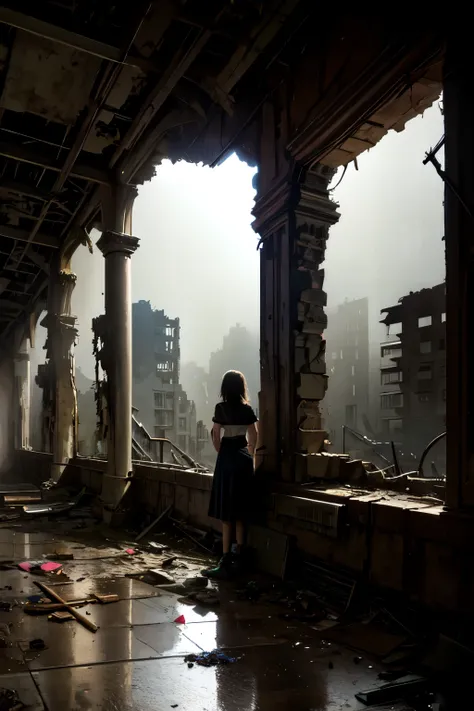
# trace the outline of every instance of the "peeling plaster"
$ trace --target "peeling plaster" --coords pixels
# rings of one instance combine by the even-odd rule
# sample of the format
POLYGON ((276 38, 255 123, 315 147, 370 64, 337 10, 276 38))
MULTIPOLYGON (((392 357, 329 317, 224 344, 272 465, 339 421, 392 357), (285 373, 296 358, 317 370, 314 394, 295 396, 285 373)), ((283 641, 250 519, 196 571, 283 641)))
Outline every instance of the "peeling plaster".
POLYGON ((18 30, 12 53, 1 102, 3 108, 18 112, 28 112, 39 115, 49 120, 69 125, 75 122, 79 113, 87 103, 101 60, 96 57, 18 30))

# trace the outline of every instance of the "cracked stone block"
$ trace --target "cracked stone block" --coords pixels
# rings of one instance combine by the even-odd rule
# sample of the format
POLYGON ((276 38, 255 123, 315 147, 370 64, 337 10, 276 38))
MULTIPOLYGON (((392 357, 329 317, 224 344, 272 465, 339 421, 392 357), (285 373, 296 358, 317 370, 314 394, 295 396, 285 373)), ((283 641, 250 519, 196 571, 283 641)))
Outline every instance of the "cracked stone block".
POLYGON ((339 475, 339 471, 342 460, 336 455, 325 453, 307 453, 296 453, 296 472, 297 480, 301 482, 307 481, 313 479, 337 479, 339 475))
POLYGON ((315 359, 309 363, 309 369, 310 373, 324 375, 326 372, 326 363, 324 359, 315 359))
POLYGON ((318 403, 317 401, 310 401, 304 400, 299 403, 297 410, 297 420, 301 428, 308 429, 318 430, 322 428, 322 419, 318 403))
POLYGON ((321 289, 311 288, 312 289, 307 289, 301 292, 300 297, 300 301, 306 303, 313 304, 318 306, 323 307, 327 305, 327 296, 326 292, 321 289))
POLYGON ((326 375, 318 374, 300 374, 300 384, 297 391, 299 396, 306 399, 323 400, 327 387, 327 381, 328 379, 326 375))
POLYGON ((320 453, 323 447, 325 439, 327 438, 327 432, 321 429, 306 429, 306 427, 298 429, 298 449, 308 453, 320 453))
POLYGON ((303 326, 302 330, 304 333, 321 335, 327 326, 327 317, 322 307, 310 304, 305 304, 302 302, 298 302, 298 319, 303 322, 303 326))

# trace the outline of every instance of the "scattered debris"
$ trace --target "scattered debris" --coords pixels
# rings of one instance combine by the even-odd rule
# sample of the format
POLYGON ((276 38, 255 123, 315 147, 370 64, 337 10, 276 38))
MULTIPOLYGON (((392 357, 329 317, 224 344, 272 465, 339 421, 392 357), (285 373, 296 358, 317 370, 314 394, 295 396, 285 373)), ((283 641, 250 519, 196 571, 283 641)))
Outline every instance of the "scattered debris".
POLYGON ((71 501, 69 502, 55 502, 47 504, 43 503, 26 505, 22 507, 25 514, 35 516, 53 515, 63 513, 71 510, 76 505, 77 501, 71 501))
POLYGON ((200 654, 190 654, 185 657, 184 661, 188 663, 195 663, 200 666, 204 666, 208 667, 212 666, 225 665, 236 662, 238 660, 223 653, 218 650, 215 650, 211 652, 204 652, 200 654))
POLYGON ((104 604, 108 604, 119 601, 119 596, 116 594, 102 594, 94 593, 93 596, 99 603, 104 604))
POLYGON ((147 545, 155 549, 159 552, 161 553, 166 551, 169 550, 169 546, 164 544, 158 543, 154 541, 150 541, 145 545, 147 545))
MULTIPOLYGON (((26 614, 32 615, 49 614, 56 611, 65 609, 65 605, 57 602, 52 602, 47 598, 36 596, 31 597, 40 597, 40 601, 38 603, 32 602, 28 602, 24 605, 23 609, 26 614)), ((85 598, 76 600, 66 601, 66 605, 77 607, 97 602, 95 598, 85 598)))
POLYGON ((46 649, 46 645, 43 639, 37 638, 39 639, 34 639, 29 642, 29 649, 32 650, 36 650, 40 651, 46 649))
POLYGON ((66 610, 70 612, 76 619, 79 622, 90 631, 95 633, 98 628, 94 623, 88 620, 77 610, 68 603, 57 593, 53 590, 42 583, 35 580, 35 584, 47 595, 52 599, 62 604, 66 610))
POLYGON ((1 622, 3 623, 0 623, 0 634, 7 637, 10 636, 10 624, 5 623, 1 622))
POLYGON ((138 552, 137 551, 131 548, 127 548, 126 550, 125 548, 125 553, 127 553, 129 555, 134 555, 138 552))
POLYGON ((168 558, 164 560, 163 559, 162 565, 161 563, 163 569, 164 568, 171 567, 173 563, 177 560, 177 556, 172 556, 168 558))
POLYGON ((323 563, 321 561, 307 560, 302 559, 298 563, 298 567, 301 572, 302 578, 310 589, 315 590, 314 594, 318 600, 323 601, 325 607, 338 613, 347 611, 352 601, 356 587, 356 582, 355 578, 340 570, 338 567, 323 563))
POLYGON ((74 554, 70 553, 53 553, 55 554, 50 554, 48 557, 53 561, 69 561, 74 559, 74 554))
POLYGON ((155 585, 160 584, 174 584, 175 582, 174 578, 162 569, 154 568, 156 569, 151 569, 147 571, 150 576, 151 575, 155 585))
POLYGON ((187 578, 183 583, 186 588, 207 588, 208 583, 208 579, 202 576, 196 576, 191 578, 187 578))
POLYGON ((213 589, 196 592, 188 594, 188 599, 202 605, 211 607, 218 606, 220 602, 217 592, 213 589))
POLYGON ((170 505, 162 512, 159 515, 152 523, 136 536, 135 540, 138 541, 142 539, 148 533, 164 518, 171 512, 172 506, 170 505))
POLYGON ((413 677, 407 680, 381 686, 365 691, 359 692, 355 694, 356 699, 368 706, 392 703, 396 701, 413 697, 420 693, 428 691, 430 687, 430 683, 428 679, 420 677, 413 677))
POLYGON ((71 620, 75 620, 71 613, 67 611, 56 611, 49 616, 49 619, 53 620, 53 621, 62 623, 63 622, 71 620))
POLYGON ((35 561, 26 561, 18 564, 18 568, 26 572, 32 572, 40 570, 44 572, 55 572, 60 571, 62 567, 61 563, 41 560, 35 561))
POLYGON ((189 538, 193 542, 208 553, 213 554, 213 550, 212 550, 203 543, 196 538, 188 531, 184 523, 177 522, 173 520, 173 524, 181 533, 189 538))
POLYGON ((54 572, 58 571, 62 569, 62 565, 60 563, 54 562, 46 562, 46 563, 41 564, 40 569, 45 572, 54 572))
POLYGON ((20 711, 25 708, 24 704, 21 701, 16 690, 8 689, 4 688, 0 688, 0 711, 20 711))

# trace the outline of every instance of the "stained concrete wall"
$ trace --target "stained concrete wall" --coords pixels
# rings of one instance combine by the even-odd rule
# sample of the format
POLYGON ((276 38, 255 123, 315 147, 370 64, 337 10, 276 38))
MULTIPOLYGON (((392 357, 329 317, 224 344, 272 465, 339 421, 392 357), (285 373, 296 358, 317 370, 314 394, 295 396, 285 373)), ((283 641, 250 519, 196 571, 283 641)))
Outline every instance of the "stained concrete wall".
MULTIPOLYGON (((266 524, 272 529, 292 536, 299 550, 308 555, 342 567, 376 587, 403 594, 407 598, 436 610, 474 615, 474 516, 445 511, 442 506, 430 506, 422 498, 393 496, 384 499, 383 493, 369 493, 355 497, 346 489, 328 489, 324 491, 293 490, 292 494, 284 491, 270 495, 266 524)), ((161 469, 148 464, 135 463, 131 493, 134 505, 149 516, 156 515, 171 504, 177 515, 202 528, 218 527, 218 523, 207 516, 212 475, 161 469)), ((99 494, 106 464, 103 460, 77 459, 67 468, 71 479, 99 494)), ((17 480, 32 481, 32 472, 36 472, 36 479, 49 477, 51 455, 22 451, 17 453, 17 480)))

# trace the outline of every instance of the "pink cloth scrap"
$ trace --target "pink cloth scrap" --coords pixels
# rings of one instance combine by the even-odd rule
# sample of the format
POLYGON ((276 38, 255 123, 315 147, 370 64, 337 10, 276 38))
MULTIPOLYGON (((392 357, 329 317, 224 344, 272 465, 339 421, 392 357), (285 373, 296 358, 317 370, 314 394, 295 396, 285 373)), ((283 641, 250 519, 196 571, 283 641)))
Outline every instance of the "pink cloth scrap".
POLYGON ((44 572, 53 572, 63 568, 61 563, 46 561, 26 561, 18 564, 18 568, 26 572, 29 572, 40 569, 44 572))
POLYGON ((62 564, 55 562, 45 562, 40 566, 42 571, 47 572, 52 572, 62 568, 62 564))

